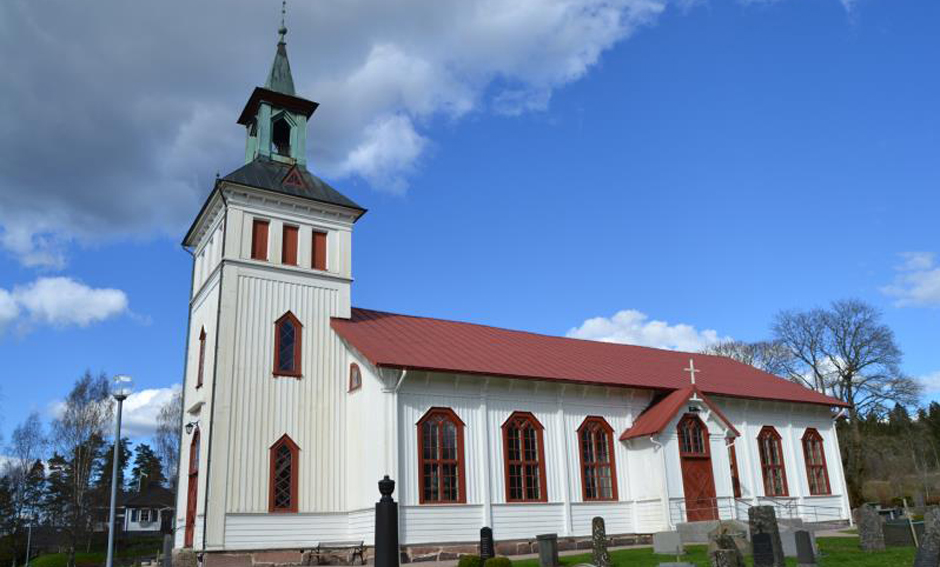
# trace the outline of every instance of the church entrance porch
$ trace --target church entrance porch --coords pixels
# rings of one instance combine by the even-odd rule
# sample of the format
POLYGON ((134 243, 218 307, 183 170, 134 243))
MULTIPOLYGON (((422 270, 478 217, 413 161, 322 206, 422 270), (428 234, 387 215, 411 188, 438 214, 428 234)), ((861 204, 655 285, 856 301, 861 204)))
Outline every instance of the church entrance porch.
POLYGON ((708 429, 697 415, 687 413, 680 421, 677 427, 680 447, 680 455, 685 502, 686 520, 690 522, 698 521, 715 520, 719 518, 718 514, 713 471, 708 440, 708 429))

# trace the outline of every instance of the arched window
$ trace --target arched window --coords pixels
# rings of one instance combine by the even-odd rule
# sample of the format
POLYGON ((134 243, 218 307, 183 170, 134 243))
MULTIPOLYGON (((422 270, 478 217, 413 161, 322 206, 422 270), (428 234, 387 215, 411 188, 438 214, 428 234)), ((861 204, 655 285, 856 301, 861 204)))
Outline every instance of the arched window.
POLYGON ((274 374, 280 376, 301 377, 301 350, 302 326, 299 321, 291 312, 288 312, 275 322, 274 374))
POLYGON ((362 382, 361 371, 359 367, 356 363, 352 363, 350 366, 348 390, 351 392, 357 390, 362 387, 362 382))
POLYGON ((614 451, 613 430, 609 424, 601 417, 587 417, 578 430, 579 447, 582 477, 582 494, 585 501, 618 500, 614 451))
POLYGON ((418 447, 420 479, 419 500, 420 504, 445 503, 466 503, 464 453, 464 424, 452 409, 446 408, 431 408, 418 423, 418 447))
POLYGON ((758 435, 758 445, 763 477, 765 496, 788 496, 788 490, 781 437, 773 427, 765 425, 758 435))
POLYGON ((204 372, 205 353, 206 337, 206 333, 204 327, 201 330, 199 338, 199 354, 197 375, 196 388, 203 386, 204 372))
POLYGON ((270 479, 269 512, 298 512, 298 464, 299 448, 285 433, 270 449, 270 479))
POLYGON ((707 428, 697 415, 687 414, 682 419, 677 427, 680 445, 680 456, 702 457, 706 457, 710 455, 710 451, 708 439, 708 432, 707 428))
POLYGON ((195 527, 198 487, 198 479, 200 455, 200 430, 196 427, 191 441, 188 468, 187 504, 185 522, 184 543, 184 547, 190 548, 193 547, 195 527))
POLYGON ((543 502, 547 501, 543 431, 543 427, 530 412, 514 412, 503 425, 503 432, 506 484, 506 502, 543 502))
POLYGON ((827 495, 831 494, 825 455, 823 448, 823 439, 817 430, 813 428, 808 428, 805 433, 802 440, 810 493, 812 495, 827 495))
POLYGON ((282 115, 274 120, 272 130, 272 151, 283 156, 290 156, 290 148, 291 126, 282 115))

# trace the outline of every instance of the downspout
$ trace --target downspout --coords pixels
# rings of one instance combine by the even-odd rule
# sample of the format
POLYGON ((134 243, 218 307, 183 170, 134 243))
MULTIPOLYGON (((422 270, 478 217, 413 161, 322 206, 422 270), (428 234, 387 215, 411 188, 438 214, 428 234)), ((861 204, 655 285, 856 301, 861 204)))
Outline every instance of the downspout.
POLYGON ((673 528, 674 526, 671 521, 669 507, 668 484, 668 479, 664 448, 664 444, 658 441, 654 435, 650 435, 649 439, 652 444, 657 447, 661 457, 662 483, 662 497, 664 512, 664 518, 668 528, 673 528))

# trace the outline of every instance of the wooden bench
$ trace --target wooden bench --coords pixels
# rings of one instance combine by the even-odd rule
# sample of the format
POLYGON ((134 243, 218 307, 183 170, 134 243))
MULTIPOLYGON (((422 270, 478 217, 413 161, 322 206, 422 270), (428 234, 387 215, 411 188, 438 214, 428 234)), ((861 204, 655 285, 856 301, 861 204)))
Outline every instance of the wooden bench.
POLYGON ((318 565, 322 563, 324 556, 337 553, 345 552, 349 552, 349 563, 354 565, 354 560, 358 555, 361 565, 365 565, 365 552, 366 548, 362 539, 355 541, 341 541, 321 542, 311 551, 316 557, 318 565))

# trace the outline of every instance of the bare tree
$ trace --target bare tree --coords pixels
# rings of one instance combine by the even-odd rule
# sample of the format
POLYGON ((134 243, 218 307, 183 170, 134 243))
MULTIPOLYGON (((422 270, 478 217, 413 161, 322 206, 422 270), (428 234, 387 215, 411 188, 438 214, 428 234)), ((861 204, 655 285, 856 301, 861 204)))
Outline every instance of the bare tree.
POLYGON ((805 383, 816 390, 833 395, 847 403, 850 435, 842 447, 850 495, 856 503, 861 500, 861 486, 865 465, 859 420, 868 416, 883 416, 893 404, 912 405, 917 403, 921 388, 917 381, 903 374, 900 368, 902 355, 890 328, 881 322, 881 314, 875 307, 858 300, 834 301, 829 308, 801 312, 785 311, 777 315, 773 328, 776 339, 790 350, 796 363, 787 370, 794 376, 802 376, 805 383))
POLYGON ((92 470, 105 434, 105 429, 112 417, 112 407, 107 379, 104 375, 94 376, 87 372, 76 383, 63 404, 59 414, 52 424, 53 439, 58 452, 65 458, 67 471, 66 517, 65 522, 70 540, 67 566, 74 567, 76 549, 80 538, 86 534, 91 524, 90 495, 92 470))
POLYGON ((18 549, 21 542, 25 547, 25 540, 20 541, 25 522, 37 516, 38 504, 30 488, 35 484, 32 473, 37 461, 42 458, 46 442, 39 414, 33 411, 26 420, 14 429, 7 450, 7 460, 4 467, 4 476, 8 479, 10 493, 11 523, 10 528, 14 549, 18 549))
POLYGON ((174 393, 171 399, 162 406, 158 415, 158 425, 155 436, 156 451, 163 464, 166 475, 172 488, 176 486, 178 471, 180 444, 182 432, 182 421, 183 407, 182 390, 174 393))
POLYGON ((766 372, 785 377, 789 375, 788 369, 792 364, 790 350, 780 343, 775 341, 762 341, 750 343, 741 341, 730 340, 715 344, 704 349, 702 353, 728 357, 766 372))

